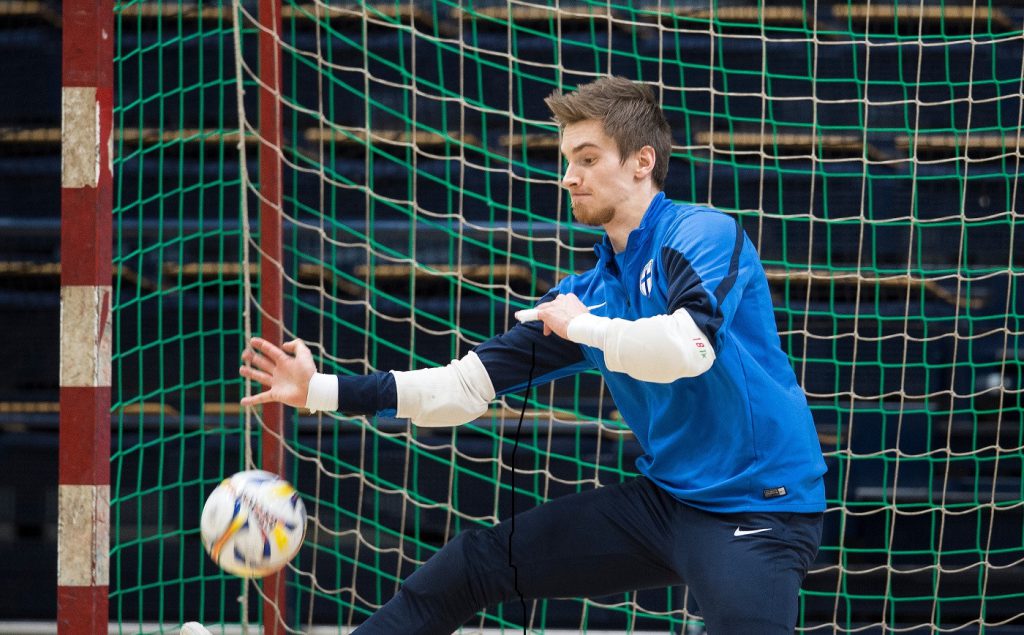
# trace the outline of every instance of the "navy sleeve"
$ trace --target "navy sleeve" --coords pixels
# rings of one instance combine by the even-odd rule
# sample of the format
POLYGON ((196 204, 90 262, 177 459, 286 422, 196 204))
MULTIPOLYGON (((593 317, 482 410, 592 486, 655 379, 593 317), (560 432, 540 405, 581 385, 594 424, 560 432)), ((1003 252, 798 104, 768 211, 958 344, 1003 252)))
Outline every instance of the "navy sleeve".
MULTIPOLYGON (((516 325, 506 333, 491 338, 474 349, 487 371, 498 396, 522 390, 527 384, 533 365, 533 386, 539 385, 592 368, 579 345, 555 335, 545 336, 541 321, 516 325)), ((397 409, 397 390, 394 377, 390 372, 378 371, 362 376, 338 376, 338 410, 348 415, 394 415, 397 409)), ((537 303, 551 301, 559 292, 553 289, 537 303)))
MULTIPOLYGON (((546 337, 543 333, 543 324, 537 321, 523 324, 518 324, 505 333, 487 340, 474 349, 485 367, 498 396, 516 392, 525 388, 532 371, 533 379, 532 385, 536 386, 584 371, 594 367, 584 356, 580 345, 553 334, 546 337)), ((538 304, 552 300, 559 292, 553 289, 541 299, 538 304)))
POLYGON ((367 375, 359 376, 338 376, 338 410, 348 415, 384 415, 393 414, 397 409, 397 391, 394 377, 390 372, 378 371, 367 375))
POLYGON ((661 264, 666 276, 667 313, 671 314, 680 308, 686 309, 717 351, 720 332, 730 321, 731 313, 738 301, 738 294, 730 294, 741 277, 741 257, 744 245, 744 234, 742 228, 733 219, 715 212, 714 217, 705 219, 701 239, 693 249, 689 250, 671 240, 661 250, 661 264))

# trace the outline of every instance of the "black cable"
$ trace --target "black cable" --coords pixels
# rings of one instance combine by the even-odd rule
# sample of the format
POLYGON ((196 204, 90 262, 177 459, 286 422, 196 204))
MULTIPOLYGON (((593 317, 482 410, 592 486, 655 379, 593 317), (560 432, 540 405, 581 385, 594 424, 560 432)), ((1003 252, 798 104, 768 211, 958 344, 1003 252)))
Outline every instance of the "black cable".
POLYGON ((530 392, 532 388, 532 381, 535 368, 535 344, 531 342, 531 364, 526 389, 515 435, 511 461, 512 495, 510 532, 508 542, 508 551, 509 565, 513 571, 514 588, 520 599, 523 617, 523 634, 527 635, 527 613, 525 599, 518 585, 518 570, 513 562, 512 549, 512 543, 515 527, 516 510, 515 505, 517 491, 516 482, 516 457, 520 440, 520 436, 530 392))

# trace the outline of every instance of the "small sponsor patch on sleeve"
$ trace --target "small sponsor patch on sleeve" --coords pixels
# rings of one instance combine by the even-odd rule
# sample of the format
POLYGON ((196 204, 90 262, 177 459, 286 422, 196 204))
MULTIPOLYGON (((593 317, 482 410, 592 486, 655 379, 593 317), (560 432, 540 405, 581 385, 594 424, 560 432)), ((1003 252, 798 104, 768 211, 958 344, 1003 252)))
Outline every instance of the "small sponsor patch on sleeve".
POLYGON ((767 488, 763 489, 763 498, 768 499, 775 498, 784 496, 788 493, 784 486, 779 486, 781 487, 767 488))

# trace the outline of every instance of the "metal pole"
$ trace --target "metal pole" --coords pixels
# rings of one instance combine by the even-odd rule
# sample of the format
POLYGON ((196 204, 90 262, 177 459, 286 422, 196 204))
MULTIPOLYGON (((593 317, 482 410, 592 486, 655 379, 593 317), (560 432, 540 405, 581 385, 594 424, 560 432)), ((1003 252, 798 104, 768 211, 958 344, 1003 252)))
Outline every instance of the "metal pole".
POLYGON ((111 0, 65 0, 62 7, 62 170, 61 213, 60 408, 58 522, 57 631, 59 635, 106 635, 108 628, 110 452, 112 249, 112 181, 113 9, 111 0))
MULTIPOLYGON (((267 340, 280 344, 283 336, 282 320, 283 312, 282 283, 281 158, 279 153, 282 145, 280 95, 281 73, 280 38, 281 28, 281 0, 260 0, 258 9, 259 31, 259 114, 260 250, 260 269, 261 334, 267 340)), ((274 402, 263 406, 262 468, 283 476, 285 466, 281 437, 283 429, 283 406, 274 402)), ((285 573, 280 572, 264 579, 264 588, 267 598, 264 603, 264 635, 284 635, 286 619, 285 573)))

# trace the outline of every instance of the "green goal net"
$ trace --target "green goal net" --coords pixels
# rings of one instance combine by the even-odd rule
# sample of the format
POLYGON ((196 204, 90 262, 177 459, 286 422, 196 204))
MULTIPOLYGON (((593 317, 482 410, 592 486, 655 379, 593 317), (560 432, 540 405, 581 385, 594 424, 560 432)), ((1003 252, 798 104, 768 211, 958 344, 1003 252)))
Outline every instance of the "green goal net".
MULTIPOLYGON (((810 402, 829 469, 824 542, 800 595, 800 628, 812 632, 993 632, 1024 620, 1024 435, 1021 425, 1024 240, 1020 234, 1023 11, 993 3, 572 3, 414 2, 295 4, 285 1, 275 41, 280 53, 282 279, 284 332, 309 342, 323 373, 351 374, 442 365, 512 325, 512 311, 529 306, 565 275, 591 267, 596 232, 574 225, 559 182, 562 162, 543 96, 609 73, 651 85, 675 130, 666 194, 678 200, 711 205, 735 216, 759 249, 771 286, 780 338, 810 402)), ((223 477, 259 462, 261 413, 240 411, 239 353, 262 317, 258 87, 256 4, 122 2, 115 7, 115 311, 110 592, 111 616, 127 632, 160 631, 194 619, 212 625, 263 621, 260 584, 246 584, 216 569, 200 547, 198 528, 203 499, 223 477)), ((416 429, 403 420, 285 412, 286 475, 301 491, 311 518, 305 546, 286 572, 285 627, 346 633, 392 595, 403 579, 456 533, 561 495, 619 482, 632 475, 639 450, 597 374, 586 374, 506 398, 475 423, 452 429, 416 429), (516 448, 518 415, 527 412, 516 448)), ((604 597, 558 599, 488 608, 463 632, 700 632, 699 611, 684 587, 604 597)))

